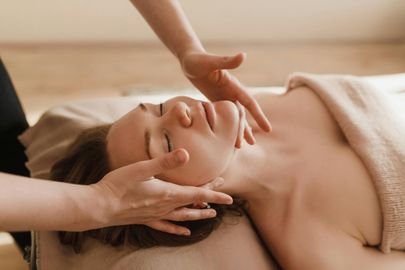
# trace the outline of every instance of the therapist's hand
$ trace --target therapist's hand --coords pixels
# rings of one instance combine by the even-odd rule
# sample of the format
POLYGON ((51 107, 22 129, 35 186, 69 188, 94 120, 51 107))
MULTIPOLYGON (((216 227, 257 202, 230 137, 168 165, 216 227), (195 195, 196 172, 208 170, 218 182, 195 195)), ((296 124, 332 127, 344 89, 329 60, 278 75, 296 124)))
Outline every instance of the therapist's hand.
MULTIPOLYGON (((262 130, 267 131, 271 131, 271 125, 258 104, 254 98, 239 81, 236 77, 232 76, 228 69, 234 69, 240 66, 246 56, 243 52, 233 56, 219 56, 197 51, 188 51, 178 57, 181 64, 183 71, 188 79, 208 98, 212 101, 225 100, 237 101, 247 109, 253 117, 262 130)), ((244 130, 245 138, 248 142, 253 140, 248 138, 253 136, 249 130, 244 130)))
MULTIPOLYGON (((232 198, 228 195, 202 187, 182 186, 160 180, 152 177, 153 176, 185 164, 189 158, 187 151, 183 149, 177 149, 172 152, 154 159, 138 162, 118 169, 109 173, 100 181, 92 186, 97 193, 97 198, 102 198, 101 209, 107 209, 102 216, 104 217, 99 227, 129 224, 144 224, 155 229, 170 233, 182 235, 190 235, 189 229, 174 224, 168 221, 178 221, 204 219, 213 217, 217 214, 214 209, 197 209, 187 208, 186 206, 205 202, 219 204, 232 204, 232 198)), ((222 184, 223 180, 220 178, 209 185, 212 190, 222 184)))

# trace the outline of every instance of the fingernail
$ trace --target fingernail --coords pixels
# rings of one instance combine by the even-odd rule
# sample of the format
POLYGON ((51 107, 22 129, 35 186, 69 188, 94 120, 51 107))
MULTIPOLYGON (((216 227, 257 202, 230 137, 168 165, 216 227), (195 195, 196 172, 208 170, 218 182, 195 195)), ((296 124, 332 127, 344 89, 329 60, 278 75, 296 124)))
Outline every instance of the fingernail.
POLYGON ((226 203, 228 204, 232 204, 233 202, 233 198, 230 196, 228 196, 226 203))
POLYGON ((225 182, 225 180, 223 178, 219 177, 215 180, 214 188, 216 188, 222 186, 225 182))
POLYGON ((217 214, 215 210, 214 209, 210 209, 212 210, 207 211, 206 215, 207 217, 211 217, 211 218, 216 216, 217 214))
POLYGON ((179 150, 175 152, 175 159, 177 163, 184 163, 186 161, 187 157, 185 153, 184 152, 184 151, 179 150))
POLYGON ((208 208, 209 205, 207 204, 209 203, 203 202, 200 204, 200 209, 203 209, 208 208))
POLYGON ((190 236, 191 234, 192 233, 188 230, 186 231, 185 231, 181 234, 185 236, 190 236))
POLYGON ((271 132, 272 130, 272 126, 270 122, 268 121, 267 120, 268 126, 266 132, 271 132))

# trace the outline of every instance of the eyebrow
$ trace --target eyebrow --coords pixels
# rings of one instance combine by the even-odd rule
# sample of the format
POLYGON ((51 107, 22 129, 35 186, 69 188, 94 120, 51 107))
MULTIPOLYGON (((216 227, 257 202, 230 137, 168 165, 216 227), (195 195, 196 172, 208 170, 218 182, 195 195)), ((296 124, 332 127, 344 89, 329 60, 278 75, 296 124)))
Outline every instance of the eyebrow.
MULTIPOLYGON (((146 128, 145 130, 144 137, 144 144, 145 152, 149 159, 153 159, 152 158, 150 151, 151 134, 150 129, 146 128)), ((141 103, 140 102, 139 106, 143 112, 148 112, 148 109, 145 104, 141 103)))
POLYGON ((150 130, 148 129, 146 129, 144 135, 144 141, 145 151, 149 159, 152 159, 150 151, 150 145, 151 137, 150 130))

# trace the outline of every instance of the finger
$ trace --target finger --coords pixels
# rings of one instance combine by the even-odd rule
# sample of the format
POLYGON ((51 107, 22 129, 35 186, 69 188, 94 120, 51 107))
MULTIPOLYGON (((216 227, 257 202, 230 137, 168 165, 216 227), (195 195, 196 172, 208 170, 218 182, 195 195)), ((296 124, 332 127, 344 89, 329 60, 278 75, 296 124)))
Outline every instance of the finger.
POLYGON ((223 69, 234 69, 240 66, 246 57, 246 53, 238 53, 237 55, 233 56, 225 56, 207 55, 206 60, 206 65, 207 71, 211 71, 223 69))
POLYGON ((252 145, 253 144, 255 143, 255 140, 252 129, 248 122, 246 122, 246 126, 244 134, 244 137, 247 142, 252 145))
POLYGON ((177 192, 177 205, 180 206, 189 205, 189 204, 205 202, 219 204, 232 204, 233 200, 232 197, 224 193, 220 192, 213 191, 198 187, 190 187, 180 186, 177 192))
MULTIPOLYGON (((210 182, 200 186, 202 188, 208 189, 210 190, 214 190, 221 186, 225 183, 224 179, 221 177, 217 177, 217 178, 210 182)), ((208 204, 205 202, 200 202, 192 204, 193 208, 197 208, 201 209, 203 208, 207 208, 208 204)))
POLYGON ((244 88, 239 88, 241 89, 237 94, 237 99, 250 113, 262 130, 268 132, 272 130, 271 125, 267 118, 264 114, 262 110, 256 100, 246 91, 242 89, 244 88))
POLYGON ((236 104, 239 110, 240 123, 239 127, 237 140, 236 142, 236 146, 237 148, 241 148, 244 135, 245 127, 246 123, 245 122, 245 112, 243 108, 237 100, 236 103, 236 104))
POLYGON ((245 129, 244 136, 245 140, 251 145, 253 145, 255 143, 255 139, 253 134, 252 129, 251 127, 247 125, 245 129))
POLYGON ((240 108, 241 115, 240 117, 243 124, 241 129, 240 132, 240 139, 241 145, 243 140, 245 130, 247 126, 246 117, 246 113, 244 107, 237 101, 236 101, 240 108))
POLYGON ((225 182, 223 178, 222 177, 218 177, 212 181, 200 186, 202 188, 208 189, 210 190, 214 190, 219 187, 223 185, 225 182))
POLYGON ((209 208, 209 204, 205 203, 206 202, 202 202, 200 203, 194 203, 191 208, 202 209, 204 209, 209 208))
POLYGON ((242 120, 239 126, 238 134, 237 139, 235 145, 236 148, 240 149, 242 144, 242 140, 244 129, 244 123, 242 120))
POLYGON ((205 219, 212 218, 216 216, 216 211, 213 209, 196 209, 183 207, 173 211, 163 218, 168 220, 175 221, 189 221, 205 219))
POLYGON ((187 236, 191 235, 191 233, 189 229, 172 223, 167 221, 161 220, 157 220, 159 221, 155 221, 147 223, 145 225, 154 229, 157 230, 172 234, 181 235, 187 235, 187 236))
POLYGON ((230 73, 225 71, 225 70, 220 69, 212 71, 208 75, 208 80, 212 83, 216 85, 218 87, 223 87, 230 83, 231 81, 231 77, 230 73))
POLYGON ((184 149, 178 149, 166 154, 153 159, 149 160, 142 161, 122 167, 121 170, 126 170, 126 174, 128 174, 128 177, 132 178, 136 177, 138 179, 147 179, 153 176, 161 173, 167 170, 173 169, 182 165, 189 161, 189 157, 188 152, 184 149))

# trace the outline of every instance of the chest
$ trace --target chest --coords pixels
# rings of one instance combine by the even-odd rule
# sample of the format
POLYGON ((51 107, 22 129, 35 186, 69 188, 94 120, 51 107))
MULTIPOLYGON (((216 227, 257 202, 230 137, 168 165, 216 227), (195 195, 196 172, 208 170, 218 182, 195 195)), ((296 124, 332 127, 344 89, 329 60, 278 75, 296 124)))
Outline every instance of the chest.
MULTIPOLYGON (((280 243, 287 241, 301 241, 310 244, 313 227, 307 224, 314 222, 320 222, 338 230, 343 231, 359 240, 363 245, 377 245, 381 242, 382 221, 381 212, 377 195, 373 184, 364 165, 348 144, 338 125, 320 99, 309 90, 302 89, 293 91, 277 100, 261 99, 269 103, 261 105, 266 109, 266 113, 273 125, 274 132, 269 138, 261 137, 265 145, 267 140, 279 141, 280 148, 291 149, 282 155, 279 168, 292 184, 290 195, 282 202, 277 203, 271 202, 271 198, 264 196, 259 205, 262 210, 256 212, 256 208, 252 216, 259 231, 263 232, 266 243, 274 248, 280 243)), ((274 167, 269 165, 267 174, 274 174, 274 167)))

